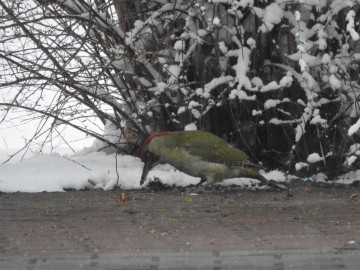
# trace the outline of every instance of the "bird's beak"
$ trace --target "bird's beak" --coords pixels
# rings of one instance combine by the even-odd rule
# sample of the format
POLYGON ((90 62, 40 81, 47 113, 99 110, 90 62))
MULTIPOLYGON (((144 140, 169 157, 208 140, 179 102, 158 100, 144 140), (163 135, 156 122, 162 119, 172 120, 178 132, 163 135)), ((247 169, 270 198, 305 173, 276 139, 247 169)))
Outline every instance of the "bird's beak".
POLYGON ((159 160, 156 156, 152 155, 146 155, 145 157, 143 170, 142 173, 140 183, 141 186, 143 184, 149 171, 153 168, 159 164, 159 160))

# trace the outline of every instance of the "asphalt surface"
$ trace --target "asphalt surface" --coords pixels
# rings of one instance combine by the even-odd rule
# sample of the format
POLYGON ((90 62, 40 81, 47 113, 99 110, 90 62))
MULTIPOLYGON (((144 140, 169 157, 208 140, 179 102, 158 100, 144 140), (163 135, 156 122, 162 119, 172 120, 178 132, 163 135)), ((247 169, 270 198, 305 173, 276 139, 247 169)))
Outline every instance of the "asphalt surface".
POLYGON ((0 269, 277 269, 360 269, 360 204, 358 187, 338 188, 323 188, 296 186, 290 195, 285 191, 251 191, 232 188, 218 188, 210 190, 203 194, 192 196, 188 190, 169 189, 125 191, 125 198, 120 196, 121 191, 79 191, 73 192, 28 194, 24 193, 0 194, 0 269))

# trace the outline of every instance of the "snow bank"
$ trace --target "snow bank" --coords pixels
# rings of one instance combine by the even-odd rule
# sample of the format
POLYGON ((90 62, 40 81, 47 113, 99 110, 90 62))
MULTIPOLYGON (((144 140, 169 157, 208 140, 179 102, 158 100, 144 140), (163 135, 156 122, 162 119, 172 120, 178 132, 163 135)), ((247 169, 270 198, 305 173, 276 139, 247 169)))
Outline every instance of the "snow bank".
MULTIPOLYGON (((108 155, 102 152, 98 152, 72 156, 62 156, 58 154, 37 154, 29 158, 18 162, 5 164, 0 164, 0 192, 57 192, 69 189, 79 190, 89 188, 98 188, 108 190, 113 188, 119 179, 118 184, 122 189, 137 189, 141 188, 140 181, 143 165, 142 161, 138 158, 126 155, 117 155, 117 173, 116 170, 116 158, 115 154, 108 155), (96 184, 95 187, 88 180, 96 184)), ((200 178, 192 177, 177 170, 170 165, 164 164, 156 167, 150 171, 145 182, 144 186, 155 179, 170 186, 186 186, 198 184, 200 178)), ((251 187, 260 182, 255 179, 241 178, 234 178, 221 182, 220 185, 238 185, 244 187, 251 187)), ((285 177, 282 172, 275 171, 264 174, 264 176, 275 181, 284 181, 285 177)))
MULTIPOLYGON (((69 156, 62 156, 58 154, 36 154, 29 158, 16 162, 4 164, 0 164, 0 192, 57 192, 69 189, 79 190, 88 188, 98 188, 106 190, 112 189, 116 184, 118 179, 118 185, 123 189, 138 189, 147 185, 150 181, 157 180, 164 184, 171 186, 186 186, 198 184, 200 178, 192 177, 177 170, 173 167, 166 164, 157 166, 150 171, 145 182, 144 186, 140 186, 140 181, 143 165, 142 161, 138 158, 126 155, 118 155, 116 158, 115 154, 108 155, 102 152, 96 152, 79 155, 69 156), (88 180, 96 184, 95 187, 88 180)), ((223 186, 236 185, 241 187, 250 188, 257 187, 259 181, 255 179, 245 178, 234 178, 218 183, 223 186)), ((286 174, 280 171, 275 170, 266 173, 261 172, 267 179, 282 182, 286 180, 286 174)), ((360 178, 360 170, 339 177, 335 180, 340 183, 349 183, 360 178)), ((316 153, 314 153, 307 158, 310 163, 321 161, 323 159, 316 153)), ((268 187, 262 185, 261 189, 267 189, 268 187)), ((320 181, 317 177, 314 181, 320 181)))
MULTIPOLYGON (((57 154, 43 155, 39 154, 17 163, 6 164, 0 165, 0 191, 5 192, 22 192, 63 191, 66 189, 71 189, 80 190, 91 186, 88 180, 93 180, 105 189, 111 189, 116 182, 117 178, 115 167, 115 155, 107 155, 104 153, 92 153, 81 156, 76 156, 65 158, 57 154)), ((141 175, 142 163, 138 158, 127 156, 118 156, 118 163, 119 183, 124 189, 139 188, 139 180, 141 175)))

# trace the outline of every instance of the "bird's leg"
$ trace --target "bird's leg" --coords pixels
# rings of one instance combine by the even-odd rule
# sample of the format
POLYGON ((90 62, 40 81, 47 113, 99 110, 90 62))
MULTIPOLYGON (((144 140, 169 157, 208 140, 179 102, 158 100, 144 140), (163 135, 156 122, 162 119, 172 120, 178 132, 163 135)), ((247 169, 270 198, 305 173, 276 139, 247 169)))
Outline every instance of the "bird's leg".
POLYGON ((197 184, 196 184, 195 188, 197 188, 202 184, 207 181, 206 177, 201 177, 201 179, 199 183, 197 184))
POLYGON ((202 193, 204 192, 204 188, 200 186, 204 183, 208 181, 207 180, 206 177, 201 177, 201 179, 199 183, 197 184, 196 185, 192 190, 193 192, 198 193, 202 193))

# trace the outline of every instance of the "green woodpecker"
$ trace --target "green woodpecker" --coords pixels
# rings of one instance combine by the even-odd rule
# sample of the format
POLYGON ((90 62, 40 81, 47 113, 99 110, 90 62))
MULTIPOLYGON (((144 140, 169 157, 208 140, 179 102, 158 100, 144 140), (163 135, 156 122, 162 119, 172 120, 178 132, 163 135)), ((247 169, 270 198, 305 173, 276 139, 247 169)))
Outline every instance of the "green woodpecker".
POLYGON ((203 131, 180 131, 178 132, 165 132, 153 133, 147 138, 142 147, 142 157, 145 163, 142 174, 140 184, 143 184, 149 171, 154 167, 160 163, 167 163, 173 166, 179 170, 189 175, 202 178, 198 185, 206 182, 205 185, 209 185, 215 182, 230 178, 243 177, 254 178, 261 181, 264 184, 278 188, 285 189, 270 181, 270 182, 257 171, 258 166, 250 162, 247 155, 242 151, 227 143, 227 142, 211 133, 203 131))

